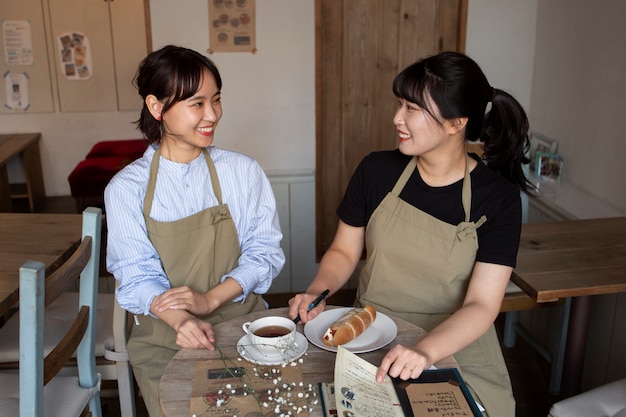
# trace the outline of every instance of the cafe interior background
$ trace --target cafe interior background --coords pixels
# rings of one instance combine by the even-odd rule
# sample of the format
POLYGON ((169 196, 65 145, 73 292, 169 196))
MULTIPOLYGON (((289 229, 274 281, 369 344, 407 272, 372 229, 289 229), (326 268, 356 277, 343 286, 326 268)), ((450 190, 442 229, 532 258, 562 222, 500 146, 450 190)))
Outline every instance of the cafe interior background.
MULTIPOLYGON (((558 152, 564 160, 560 193, 554 202, 562 211, 580 218, 626 216, 625 141, 621 122, 626 108, 626 25, 626 3, 620 0, 601 0, 593 3, 585 0, 468 0, 466 53, 478 61, 492 84, 513 94, 527 110, 532 129, 558 141, 558 152)), ((315 13, 313 0, 256 0, 256 51, 252 53, 215 53, 211 55, 223 75, 223 116, 216 137, 215 145, 252 155, 268 173, 275 191, 285 238, 282 244, 289 258, 284 270, 277 279, 271 292, 303 291, 316 271, 315 234, 315 162, 316 148, 315 91, 315 13)), ((40 149, 47 196, 70 196, 68 174, 97 141, 140 137, 134 126, 138 110, 101 109, 108 91, 76 95, 74 105, 60 106, 59 85, 51 82, 49 86, 28 91, 32 101, 49 108, 45 111, 0 109, 0 133, 41 132, 40 149)), ((583 383, 583 389, 626 376, 626 341, 623 322, 615 318, 626 316, 626 294, 594 297, 583 383)), ((205 52, 209 47, 208 1, 149 0, 152 50, 170 43, 205 52)), ((555 326, 543 311, 523 312, 522 321, 531 328, 541 322, 544 327, 535 330, 548 341, 555 326)), ((24 182, 19 160, 9 162, 10 182, 24 182)), ((24 0, 20 4, 41 7, 48 13, 59 0, 24 0)), ((54 64, 37 62, 32 71, 52 71, 54 64)), ((98 59, 94 56, 94 71, 98 71, 98 59)))

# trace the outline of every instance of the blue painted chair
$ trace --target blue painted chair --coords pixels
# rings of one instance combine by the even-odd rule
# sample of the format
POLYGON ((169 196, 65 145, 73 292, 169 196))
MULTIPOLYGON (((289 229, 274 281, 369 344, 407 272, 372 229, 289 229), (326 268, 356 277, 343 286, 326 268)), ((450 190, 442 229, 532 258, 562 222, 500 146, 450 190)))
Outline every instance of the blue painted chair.
MULTIPOLYGON (((117 304, 114 294, 106 293, 99 293, 97 305, 95 351, 97 370, 100 374, 102 381, 116 381, 116 389, 109 385, 110 389, 103 389, 101 396, 110 395, 112 389, 112 395, 119 398, 121 417, 136 417, 134 383, 133 375, 126 348, 129 331, 127 312, 117 304)), ((62 338, 74 321, 76 308, 79 299, 78 286, 75 282, 69 291, 64 292, 47 306, 44 318, 45 325, 44 344, 44 355, 48 354, 62 338)), ((19 366, 19 353, 20 315, 18 311, 0 329, 0 371, 9 370, 17 370, 19 366)), ((64 376, 77 375, 76 360, 76 353, 59 374, 64 376)))
POLYGON ((92 417, 102 417, 100 398, 100 375, 96 373, 95 354, 95 334, 102 213, 100 209, 88 208, 83 212, 83 240, 72 256, 46 279, 45 266, 42 262, 30 260, 25 262, 20 269, 20 344, 19 373, 6 372, 0 373, 0 417, 80 416, 88 405, 92 417), (45 307, 58 297, 76 277, 80 273, 80 290, 79 301, 76 307, 76 319, 64 337, 49 354, 44 357, 44 321, 45 307), (57 375, 76 350, 77 357, 78 376, 65 376, 57 375))

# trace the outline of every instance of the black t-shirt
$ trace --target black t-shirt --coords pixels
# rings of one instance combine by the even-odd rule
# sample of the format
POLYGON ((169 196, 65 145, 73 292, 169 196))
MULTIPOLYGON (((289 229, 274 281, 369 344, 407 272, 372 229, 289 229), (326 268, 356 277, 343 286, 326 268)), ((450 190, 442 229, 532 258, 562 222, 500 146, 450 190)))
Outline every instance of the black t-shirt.
MULTIPOLYGON (((471 153, 471 157, 478 161, 477 167, 471 171, 472 197, 470 221, 476 221, 484 214, 488 220, 477 229, 479 247, 475 261, 505 265, 515 267, 516 258, 521 230, 521 201, 519 189, 514 185, 490 169, 475 155, 471 153)), ((403 154, 397 150, 374 152, 364 158, 355 171, 337 211, 339 218, 348 225, 359 227, 366 226, 373 212, 391 190, 412 157, 403 154)), ((462 203, 462 179, 450 185, 441 187, 430 187, 422 179, 416 168, 399 196, 402 200, 440 220, 455 226, 465 219, 462 203)))

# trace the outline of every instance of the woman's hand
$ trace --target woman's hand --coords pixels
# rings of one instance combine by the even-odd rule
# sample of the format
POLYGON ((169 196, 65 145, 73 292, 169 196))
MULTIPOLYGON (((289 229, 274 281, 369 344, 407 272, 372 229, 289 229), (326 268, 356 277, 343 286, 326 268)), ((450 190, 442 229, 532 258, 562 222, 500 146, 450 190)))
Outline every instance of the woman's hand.
POLYGON ((202 320, 196 318, 190 315, 190 316, 180 322, 179 326, 175 329, 177 333, 176 340, 177 345, 187 348, 199 349, 204 348, 212 351, 215 349, 213 345, 215 341, 214 334, 211 324, 202 320))
POLYGON ((158 312, 162 312, 169 309, 174 310, 185 310, 193 314, 200 315, 206 315, 212 312, 217 306, 211 306, 210 299, 206 293, 200 293, 187 286, 181 286, 183 287, 172 288, 155 298, 155 307, 158 312))
POLYGON ((320 293, 307 293, 296 294, 294 297, 289 300, 289 310, 288 315, 291 319, 295 319, 299 315, 303 324, 314 318, 319 314, 324 311, 326 303, 324 301, 310 311, 307 311, 310 305, 320 293))
POLYGON ((432 364, 429 358, 422 352, 414 348, 410 348, 402 345, 396 345, 387 353, 381 362, 376 377, 377 382, 382 382, 387 373, 392 377, 398 377, 404 380, 412 378, 417 378, 424 370, 429 368, 432 364))

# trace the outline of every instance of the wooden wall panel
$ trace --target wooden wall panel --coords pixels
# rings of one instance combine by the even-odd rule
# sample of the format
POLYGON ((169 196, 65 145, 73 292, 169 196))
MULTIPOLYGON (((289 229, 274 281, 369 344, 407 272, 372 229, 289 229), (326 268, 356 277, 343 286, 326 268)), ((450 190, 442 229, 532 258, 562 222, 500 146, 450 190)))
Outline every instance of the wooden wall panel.
POLYGON ((338 220, 335 212, 354 170, 363 157, 374 150, 391 149, 397 146, 393 121, 396 105, 391 88, 393 79, 400 70, 421 57, 437 53, 441 47, 460 51, 465 47, 459 43, 459 31, 465 27, 463 8, 467 0, 316 0, 316 110, 317 141, 316 168, 316 227, 317 253, 318 259, 330 245, 334 236, 338 220))
POLYGON ((341 166, 341 154, 336 149, 341 136, 342 121, 341 112, 341 99, 342 13, 343 9, 342 2, 322 0, 316 0, 316 116, 316 241, 327 248, 332 240, 337 225, 334 205, 339 201, 343 192, 342 185, 337 179, 337 167, 341 166))
POLYGON ((458 30, 461 7, 459 0, 448 0, 446 1, 437 2, 438 12, 438 29, 437 31, 439 35, 438 51, 460 51, 458 30))
POLYGON ((379 47, 380 20, 378 18, 380 0, 352 0, 344 3, 343 29, 342 84, 341 98, 342 128, 340 142, 341 164, 338 178, 344 189, 358 163, 371 146, 372 136, 371 130, 375 117, 371 112, 379 104, 374 102, 373 92, 378 73, 376 66, 379 47), (355 148, 360 151, 354 153, 355 148))
MULTIPOLYGON (((396 130, 393 124, 393 117, 397 107, 397 100, 393 94, 392 87, 393 78, 397 75, 400 65, 398 59, 398 44, 402 27, 397 23, 401 21, 401 12, 402 4, 405 0, 388 1, 379 2, 379 10, 380 30, 378 34, 379 42, 379 48, 376 59, 376 73, 370 83, 370 88, 372 92, 372 125, 369 135, 369 144, 365 149, 373 150, 388 149, 394 146, 396 134, 396 130)), ((363 153, 358 160, 362 159, 363 153)))

